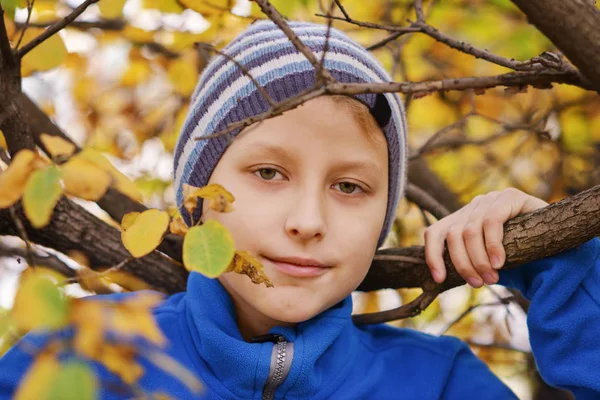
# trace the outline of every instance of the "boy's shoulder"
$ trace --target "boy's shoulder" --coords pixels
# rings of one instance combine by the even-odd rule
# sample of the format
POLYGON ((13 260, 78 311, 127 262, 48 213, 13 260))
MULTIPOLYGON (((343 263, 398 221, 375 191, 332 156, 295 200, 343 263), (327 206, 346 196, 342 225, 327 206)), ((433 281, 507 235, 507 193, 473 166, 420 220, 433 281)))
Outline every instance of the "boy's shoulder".
POLYGON ((384 352, 388 353, 393 352, 410 353, 417 357, 422 356, 426 356, 438 358, 444 358, 450 361, 453 360, 457 353, 467 347, 466 343, 456 337, 448 336, 434 336, 434 335, 408 328, 400 328, 385 324, 370 325, 356 326, 361 333, 360 335, 362 343, 374 353, 384 352))

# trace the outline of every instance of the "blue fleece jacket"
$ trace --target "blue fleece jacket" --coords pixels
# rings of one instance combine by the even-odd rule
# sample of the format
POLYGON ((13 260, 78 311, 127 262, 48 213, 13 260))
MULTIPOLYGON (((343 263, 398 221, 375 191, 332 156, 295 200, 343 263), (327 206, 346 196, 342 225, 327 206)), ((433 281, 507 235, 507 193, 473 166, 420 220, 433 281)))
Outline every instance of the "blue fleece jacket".
MULTIPOLYGON (((436 337, 411 330, 394 328, 386 325, 355 326, 351 319, 352 302, 350 296, 337 305, 295 328, 274 327, 270 333, 282 336, 294 349, 287 347, 288 367, 283 381, 275 388, 275 399, 464 399, 474 396, 487 399, 515 399, 515 395, 458 339, 446 336, 436 337)), ((578 399, 600 399, 600 348, 597 337, 600 330, 600 240, 594 239, 567 252, 524 265, 514 270, 501 272, 501 284, 519 289, 531 302, 528 318, 531 345, 542 376, 549 384, 571 390, 578 399)), ((187 292, 171 296, 155 312, 158 323, 169 340, 167 352, 200 378, 205 386, 204 399, 261 399, 271 371, 273 348, 281 345, 268 342, 248 343, 243 340, 235 322, 235 312, 229 296, 218 281, 193 273, 189 277, 187 292)), ((16 345, 0 361, 0 399, 9 399, 31 362, 31 357, 16 345)), ((163 392, 180 399, 197 398, 176 378, 142 358, 146 371, 138 386, 149 392, 163 392)), ((101 367, 95 365, 103 383, 101 398, 129 398, 132 394, 111 392, 106 384, 117 379, 101 367)), ((29 334, 23 340, 39 345, 45 336, 29 334)), ((111 296, 104 298, 116 302, 123 296, 111 296)))

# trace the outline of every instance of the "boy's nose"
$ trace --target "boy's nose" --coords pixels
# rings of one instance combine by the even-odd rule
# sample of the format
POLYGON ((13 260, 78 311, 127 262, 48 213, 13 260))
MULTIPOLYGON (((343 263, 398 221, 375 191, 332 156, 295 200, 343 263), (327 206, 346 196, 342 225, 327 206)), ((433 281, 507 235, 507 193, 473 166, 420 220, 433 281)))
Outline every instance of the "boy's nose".
POLYGON ((285 229, 289 235, 298 239, 307 240, 315 238, 319 239, 323 238, 326 232, 325 205, 323 201, 318 196, 312 195, 308 196, 302 195, 290 204, 288 217, 285 224, 285 229))

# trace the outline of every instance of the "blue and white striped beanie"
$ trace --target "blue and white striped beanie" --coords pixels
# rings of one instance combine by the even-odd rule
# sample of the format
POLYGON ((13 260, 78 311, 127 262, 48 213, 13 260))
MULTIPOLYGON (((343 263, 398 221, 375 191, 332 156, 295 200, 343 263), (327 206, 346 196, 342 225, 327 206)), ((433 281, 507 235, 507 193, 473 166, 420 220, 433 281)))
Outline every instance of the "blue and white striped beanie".
MULTIPOLYGON (((252 81, 232 62, 221 55, 216 55, 203 70, 191 100, 190 109, 182 128, 175 151, 174 160, 174 186, 176 190, 176 201, 183 218, 190 224, 189 216, 183 207, 182 183, 200 187, 206 185, 218 161, 224 152, 229 141, 227 137, 221 136, 206 140, 193 140, 198 137, 213 134, 226 129, 227 125, 266 112, 270 107, 252 81)), ((271 20, 262 20, 252 24, 221 51, 242 64, 277 103, 313 87, 315 83, 315 70, 309 61, 293 45, 282 31, 271 20)), ((404 193, 407 171, 407 145, 405 116, 401 100, 396 93, 380 94, 361 94, 352 96, 368 106, 387 139, 389 159, 389 190, 386 217, 378 242, 378 248, 382 245, 391 228, 399 200, 404 193)), ((391 78, 373 55, 338 29, 332 28, 324 66, 338 82, 351 83, 375 83, 390 82, 391 78)), ((327 25, 303 22, 288 22, 291 28, 304 44, 308 46, 319 59, 323 51, 327 29, 327 25)), ((200 202, 194 220, 198 220, 202 206, 200 202)), ((230 137, 237 135, 241 129, 231 132, 230 137)))

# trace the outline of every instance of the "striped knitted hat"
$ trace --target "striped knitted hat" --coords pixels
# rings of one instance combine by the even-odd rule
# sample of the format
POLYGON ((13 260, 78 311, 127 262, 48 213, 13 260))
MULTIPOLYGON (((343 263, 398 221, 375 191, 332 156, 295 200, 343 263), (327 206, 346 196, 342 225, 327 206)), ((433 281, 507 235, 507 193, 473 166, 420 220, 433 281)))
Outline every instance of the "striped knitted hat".
MULTIPOLYGON (((225 129, 227 125, 267 111, 270 107, 252 81, 232 62, 221 55, 216 55, 202 72, 191 100, 190 109, 182 128, 175 151, 174 162, 174 184, 177 204, 184 219, 190 224, 189 216, 183 207, 182 183, 198 187, 205 186, 217 163, 226 149, 229 139, 223 136, 205 140, 193 140, 195 138, 216 133, 225 129)), ((308 60, 293 45, 281 30, 270 20, 262 20, 252 24, 221 51, 242 64, 277 103, 315 86, 315 70, 308 60)), ((380 94, 361 94, 352 96, 368 106, 387 139, 389 159, 389 190, 386 217, 378 242, 378 247, 382 245, 391 228, 399 200, 403 194, 407 171, 407 146, 405 117, 402 102, 396 93, 380 94)), ((392 81, 381 65, 368 51, 337 29, 331 28, 324 66, 337 81, 348 83, 379 83, 392 81)), ((288 22, 291 28, 305 45, 320 59, 325 43, 327 25, 302 22, 288 22)), ((199 204, 194 220, 198 220, 203 205, 199 204)), ((230 133, 231 138, 239 133, 239 129, 230 133)))

